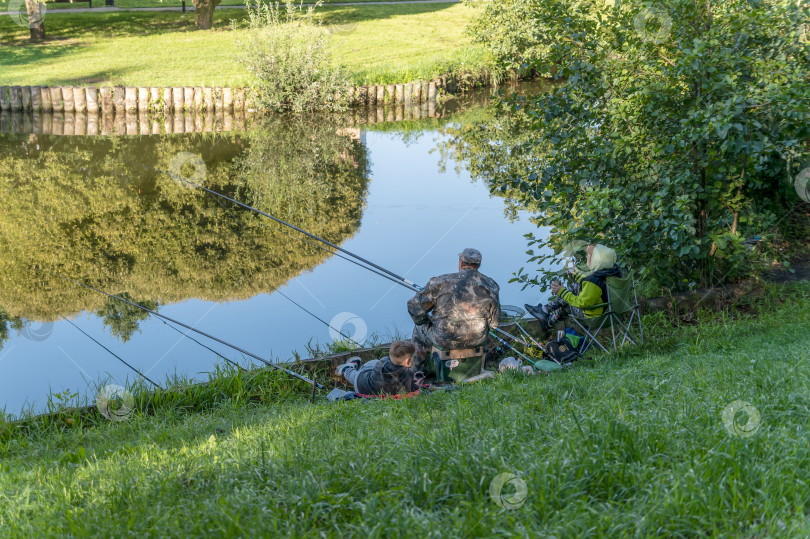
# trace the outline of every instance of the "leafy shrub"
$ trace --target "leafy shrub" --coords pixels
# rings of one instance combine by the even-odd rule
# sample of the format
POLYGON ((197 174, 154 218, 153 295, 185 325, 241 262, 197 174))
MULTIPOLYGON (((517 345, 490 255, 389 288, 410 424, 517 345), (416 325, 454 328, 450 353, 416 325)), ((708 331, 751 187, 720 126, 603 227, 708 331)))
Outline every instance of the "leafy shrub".
POLYGON ((341 69, 332 66, 327 48, 329 34, 313 20, 314 9, 321 1, 305 10, 301 4, 296 5, 288 0, 283 5, 278 3, 265 4, 260 2, 248 9, 249 21, 246 39, 237 39, 237 45, 241 50, 240 61, 254 78, 253 88, 259 107, 274 111, 289 110, 296 112, 320 110, 333 111, 344 110, 348 103, 348 81, 341 69))
POLYGON ((547 49, 540 41, 541 27, 541 20, 538 16, 539 5, 536 0, 503 0, 494 2, 490 0, 466 0, 466 4, 483 9, 481 13, 470 23, 466 30, 474 42, 483 44, 491 54, 495 62, 494 73, 500 76, 510 72, 522 77, 528 75, 537 59, 543 56, 547 49))
MULTIPOLYGON (((537 72, 555 71, 564 84, 533 99, 512 101, 510 108, 526 131, 507 131, 497 124, 460 137, 462 155, 472 156, 476 173, 487 181, 492 190, 535 212, 534 220, 544 230, 530 239, 530 261, 547 267, 546 260, 558 259, 572 241, 601 241, 618 249, 624 261, 650 282, 671 289, 711 286, 743 277, 752 267, 750 261, 759 257, 748 239, 773 237, 790 206, 800 204, 791 181, 810 156, 806 142, 810 136, 810 48, 804 34, 808 8, 786 0, 731 0, 721 3, 696 3, 689 0, 661 0, 651 7, 644 1, 559 0, 535 4, 537 42, 547 50, 537 60, 537 72), (467 140, 484 152, 480 156, 464 147, 467 140)), ((537 279, 519 271, 519 281, 535 284, 537 279)), ((492 19, 491 34, 501 32, 499 19, 492 19)))

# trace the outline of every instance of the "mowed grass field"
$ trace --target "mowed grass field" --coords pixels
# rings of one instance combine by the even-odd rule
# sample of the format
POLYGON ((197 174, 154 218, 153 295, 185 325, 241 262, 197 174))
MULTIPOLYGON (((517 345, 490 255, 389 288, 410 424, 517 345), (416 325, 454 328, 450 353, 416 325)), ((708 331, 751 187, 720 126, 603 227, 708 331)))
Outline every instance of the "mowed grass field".
MULTIPOLYGON (((180 8, 182 5, 182 0, 115 0, 114 7, 121 9, 155 8, 172 7, 180 8)), ((73 9, 80 9, 89 8, 88 2, 64 2, 56 3, 46 1, 46 10, 73 9)), ((244 6, 249 4, 250 0, 221 0, 220 6, 244 6)), ((324 4, 347 3, 359 3, 372 2, 381 0, 326 0, 324 4)), ((0 0, 0 13, 8 11, 9 4, 14 5, 8 0, 0 0)), ((96 9, 106 7, 105 0, 93 0, 93 4, 92 9, 96 9)), ((315 4, 317 0, 298 0, 304 4, 315 4)), ((186 0, 186 5, 187 9, 193 8, 193 4, 191 0, 186 0)), ((408 1, 406 0, 383 0, 387 2, 408 1)))
POLYGON ((674 327, 662 317, 647 318, 648 344, 584 362, 548 376, 503 375, 491 382, 409 400, 310 404, 305 397, 289 397, 272 404, 221 404, 204 413, 186 413, 180 408, 160 409, 155 416, 134 415, 125 421, 87 428, 48 428, 12 437, 0 445, 0 527, 11 536, 127 536, 150 537, 226 536, 473 537, 806 537, 810 531, 810 446, 810 282, 774 287, 742 307, 747 314, 704 314, 699 325, 674 327))
MULTIPOLYGON (((45 20, 48 41, 36 44, 28 43, 28 30, 13 23, 10 17, 0 17, 0 85, 96 85, 117 84, 142 86, 243 85, 248 82, 246 70, 237 62, 236 37, 244 31, 245 12, 241 10, 216 10, 214 30, 195 31, 193 13, 163 12, 74 13, 48 13, 45 20)), ((402 4, 404 5, 322 7, 317 17, 330 32, 334 64, 343 65, 355 83, 389 83, 425 79, 452 70, 476 72, 485 62, 485 53, 480 47, 471 45, 463 30, 477 10, 458 4, 402 4)))

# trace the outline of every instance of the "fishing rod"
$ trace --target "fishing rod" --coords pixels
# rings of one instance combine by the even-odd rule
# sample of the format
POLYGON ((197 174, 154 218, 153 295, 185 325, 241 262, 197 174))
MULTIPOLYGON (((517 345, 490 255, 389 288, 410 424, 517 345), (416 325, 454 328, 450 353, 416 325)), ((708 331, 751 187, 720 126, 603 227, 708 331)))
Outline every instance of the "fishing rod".
POLYGON ((261 357, 216 337, 177 320, 147 308, 123 298, 103 291, 92 286, 61 275, 50 273, 53 275, 88 289, 104 295, 110 298, 116 299, 146 312, 161 318, 218 342, 248 356, 258 360, 270 367, 284 372, 296 378, 306 382, 322 390, 324 386, 306 377, 268 361, 261 357))
POLYGON ((515 321, 515 325, 533 344, 537 347, 542 350, 545 350, 545 346, 536 341, 520 324, 516 319, 515 321))
POLYGON ((531 345, 522 339, 505 331, 500 328, 495 327, 497 328, 491 328, 495 331, 505 336, 507 336, 520 343, 525 346, 530 347, 531 345))
MULTIPOLYGON (((397 284, 403 285, 402 282, 390 276, 375 269, 362 264, 360 262, 327 248, 323 245, 314 242, 300 236, 294 235, 282 228, 280 231, 286 235, 322 250, 332 255, 347 261, 363 269, 373 272, 373 273, 397 284)), ((412 290, 412 286, 404 285, 408 288, 412 290)))
POLYGON ((62 315, 54 311, 58 316, 67 322, 110 354, 150 383, 155 387, 163 391, 163 388, 138 370, 112 351, 86 332, 73 322, 62 315))
MULTIPOLYGON (((158 318, 159 321, 169 328, 213 353, 217 356, 220 357, 230 364, 236 367, 243 372, 248 372, 242 366, 215 350, 195 339, 186 333, 184 333, 174 326, 170 324, 161 318, 158 318)), ((95 341, 96 340, 86 334, 89 337, 95 341)), ((61 316, 58 312, 57 315, 61 316)), ((82 330, 77 327, 80 331, 82 330)))
POLYGON ((405 286, 413 290, 419 290, 416 284, 356 254, 287 222, 267 213, 218 192, 195 183, 185 178, 170 173, 166 171, 145 165, 139 163, 139 166, 161 173, 165 174, 174 179, 182 182, 213 195, 229 201, 243 208, 270 219, 294 230, 358 260, 369 266, 389 275, 405 286))
MULTIPOLYGON (((163 174, 213 195, 229 201, 243 208, 270 219, 352 257, 362 262, 368 266, 355 263, 361 267, 385 277, 413 291, 421 291, 422 287, 405 278, 374 263, 356 254, 302 229, 267 213, 218 192, 195 183, 187 179, 163 170, 141 164, 140 166, 163 174)), ((534 365, 533 361, 496 335, 494 331, 490 330, 490 334, 503 344, 520 356, 534 365)), ((507 333, 510 337, 516 338, 507 333)), ((324 321, 315 316, 319 320, 324 321)), ((327 326, 331 327, 327 322, 327 326)))

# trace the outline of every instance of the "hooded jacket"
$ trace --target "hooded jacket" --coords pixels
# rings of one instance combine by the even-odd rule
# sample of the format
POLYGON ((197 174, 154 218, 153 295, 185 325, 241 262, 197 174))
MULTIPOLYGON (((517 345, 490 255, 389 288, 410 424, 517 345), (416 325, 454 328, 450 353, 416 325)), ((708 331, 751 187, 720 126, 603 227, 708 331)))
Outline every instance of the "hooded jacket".
POLYGON ((559 290, 557 294, 562 300, 572 306, 583 310, 587 318, 594 318, 604 314, 604 307, 593 308, 593 306, 607 303, 608 299, 607 292, 606 278, 610 276, 621 277, 621 272, 616 262, 617 257, 614 250, 602 245, 596 245, 591 256, 591 262, 588 268, 590 270, 587 274, 577 270, 572 274, 572 278, 581 286, 580 294, 575 294, 564 288, 559 290))

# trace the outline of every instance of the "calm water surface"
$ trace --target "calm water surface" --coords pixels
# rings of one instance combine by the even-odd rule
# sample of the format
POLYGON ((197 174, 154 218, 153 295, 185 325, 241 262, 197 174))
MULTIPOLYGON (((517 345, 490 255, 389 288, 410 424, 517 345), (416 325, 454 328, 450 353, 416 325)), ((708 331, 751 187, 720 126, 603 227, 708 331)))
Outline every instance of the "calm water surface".
MULTIPOLYGON (((539 299, 507 281, 526 261, 524 234, 537 229, 521 213, 515 221, 505 217, 504 202, 449 161, 442 171, 438 145, 445 139, 440 122, 348 128, 324 120, 312 121, 275 118, 242 133, 114 137, 0 136, 2 193, 0 253, 0 406, 13 416, 28 408, 41 411, 50 392, 68 391, 88 395, 97 383, 131 383, 134 373, 61 317, 68 319, 106 347, 160 383, 175 373, 202 380, 222 360, 163 323, 58 278, 61 274, 131 298, 264 357, 283 360, 331 342, 336 333, 292 303, 290 299, 359 341, 410 335, 413 326, 404 305, 412 294, 407 289, 297 240, 278 225, 186 187, 146 167, 173 169, 320 235, 415 282, 424 284, 431 276, 456 270, 457 254, 465 247, 477 247, 484 255, 482 270, 500 283, 502 303, 519 305, 539 299), (198 155, 206 167, 182 163, 198 155)), ((251 362, 228 348, 206 340, 207 345, 247 367, 251 362)))

